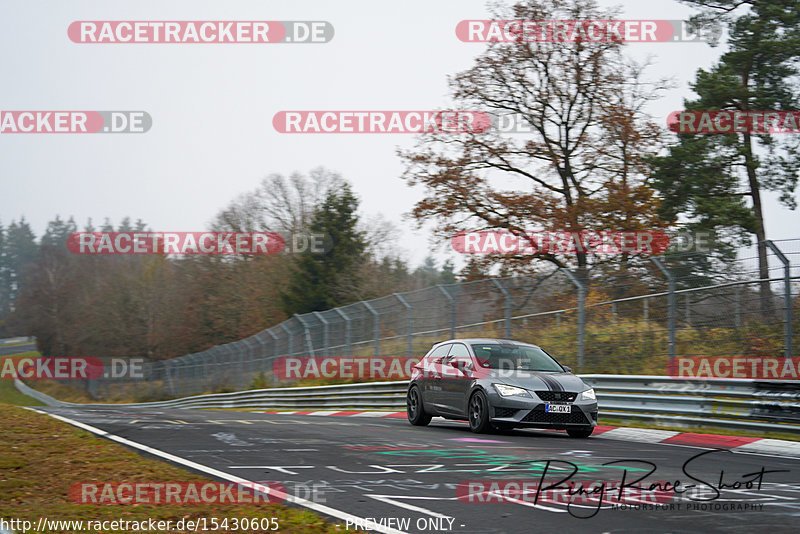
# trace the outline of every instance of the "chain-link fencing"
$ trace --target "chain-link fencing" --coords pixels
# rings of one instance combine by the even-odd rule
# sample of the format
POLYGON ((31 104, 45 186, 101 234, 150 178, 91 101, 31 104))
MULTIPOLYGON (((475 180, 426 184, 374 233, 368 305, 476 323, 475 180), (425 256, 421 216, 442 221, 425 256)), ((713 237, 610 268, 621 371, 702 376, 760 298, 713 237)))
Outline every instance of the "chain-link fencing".
MULTIPOLYGON (((329 310, 298 315, 247 338, 177 358, 144 363, 141 377, 92 379, 83 384, 95 399, 159 400, 197 394, 297 384, 274 372, 274 363, 283 358, 421 358, 435 342, 447 339, 474 337, 511 339, 538 344, 563 363, 582 373, 635 374, 666 374, 670 360, 686 356, 747 357, 797 355, 800 272, 800 240, 775 241, 769 249, 769 278, 760 279, 756 257, 745 257, 711 266, 704 255, 680 254, 642 261, 626 270, 596 268, 588 273, 555 268, 535 275, 486 279, 442 285, 390 295, 329 310)), ((322 376, 317 380, 303 381, 304 386, 344 381, 322 376)))

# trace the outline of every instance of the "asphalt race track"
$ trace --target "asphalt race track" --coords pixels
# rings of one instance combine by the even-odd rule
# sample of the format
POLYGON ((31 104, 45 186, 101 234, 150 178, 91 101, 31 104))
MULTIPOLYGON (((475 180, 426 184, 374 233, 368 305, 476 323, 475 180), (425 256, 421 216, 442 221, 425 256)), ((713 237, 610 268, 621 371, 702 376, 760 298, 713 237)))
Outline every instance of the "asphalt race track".
POLYGON ((5 356, 37 350, 36 344, 32 342, 19 345, 14 345, 6 346, 0 345, 0 356, 5 356))
POLYGON ((205 467, 197 470, 241 478, 255 482, 281 482, 290 495, 325 506, 319 509, 344 525, 346 514, 373 519, 389 526, 372 530, 387 532, 521 533, 525 532, 752 533, 755 528, 772 534, 797 531, 797 518, 800 513, 800 459, 720 450, 697 456, 713 449, 606 439, 571 440, 564 433, 529 430, 482 435, 471 434, 466 424, 434 419, 429 427, 415 428, 402 419, 363 417, 328 417, 224 411, 144 409, 133 407, 41 408, 41 410, 95 427, 125 440, 173 455, 186 467, 188 461, 205 467), (648 504, 613 510, 596 497, 568 505, 563 499, 543 497, 534 504, 533 497, 510 493, 503 503, 497 493, 489 494, 491 481, 514 481, 555 483, 575 466, 579 469, 570 481, 620 481, 624 475, 627 481, 647 475, 651 468, 645 461, 654 463, 656 471, 644 478, 645 483, 681 481, 682 495, 669 495, 669 502, 656 508, 646 496, 638 497, 648 504), (485 481, 485 491, 475 490, 472 499, 495 497, 495 502, 464 502, 457 497, 456 487, 466 481, 485 481))

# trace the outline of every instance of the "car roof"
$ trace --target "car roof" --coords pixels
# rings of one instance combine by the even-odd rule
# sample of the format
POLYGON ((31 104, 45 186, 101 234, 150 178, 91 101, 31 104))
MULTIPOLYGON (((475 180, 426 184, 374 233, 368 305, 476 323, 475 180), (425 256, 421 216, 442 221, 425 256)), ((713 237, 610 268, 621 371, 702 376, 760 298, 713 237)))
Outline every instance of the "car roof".
POLYGON ((458 342, 465 343, 477 343, 505 345, 509 344, 514 345, 520 345, 540 348, 536 345, 515 340, 494 338, 462 338, 460 339, 453 339, 441 341, 434 344, 433 347, 443 344, 458 342))

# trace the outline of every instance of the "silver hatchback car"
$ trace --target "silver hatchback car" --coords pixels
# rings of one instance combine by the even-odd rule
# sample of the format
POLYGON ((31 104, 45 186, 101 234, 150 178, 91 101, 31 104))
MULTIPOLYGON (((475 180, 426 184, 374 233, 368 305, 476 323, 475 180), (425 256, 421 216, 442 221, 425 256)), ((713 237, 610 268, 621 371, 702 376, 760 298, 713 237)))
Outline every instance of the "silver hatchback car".
POLYGON ((433 416, 469 421, 471 431, 480 433, 495 429, 507 430, 517 427, 547 428, 565 430, 571 437, 584 438, 589 437, 597 424, 598 406, 594 390, 536 345, 508 340, 475 338, 443 341, 434 345, 428 353, 413 369, 407 395, 407 413, 410 424, 421 426, 427 425, 433 416))

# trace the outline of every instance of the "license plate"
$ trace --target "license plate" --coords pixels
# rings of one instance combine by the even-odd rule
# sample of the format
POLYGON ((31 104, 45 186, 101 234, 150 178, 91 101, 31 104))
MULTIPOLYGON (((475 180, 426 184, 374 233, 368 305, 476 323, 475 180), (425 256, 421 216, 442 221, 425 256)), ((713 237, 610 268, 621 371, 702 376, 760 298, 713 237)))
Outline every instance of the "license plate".
POLYGON ((571 413, 571 405, 563 405, 545 404, 545 412, 550 413, 571 413))

